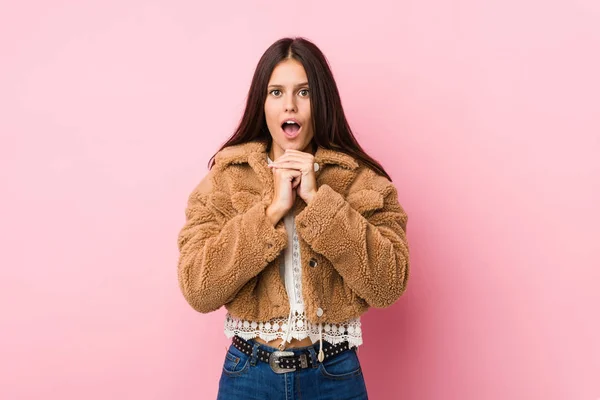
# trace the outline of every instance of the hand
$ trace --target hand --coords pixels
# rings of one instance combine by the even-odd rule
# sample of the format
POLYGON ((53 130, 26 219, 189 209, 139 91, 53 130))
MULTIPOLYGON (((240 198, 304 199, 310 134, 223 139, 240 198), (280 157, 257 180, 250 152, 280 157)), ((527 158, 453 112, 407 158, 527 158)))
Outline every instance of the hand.
POLYGON ((300 184, 301 172, 296 170, 283 168, 273 168, 274 186, 274 195, 271 204, 266 211, 274 226, 293 206, 297 194, 295 188, 300 184))
POLYGON ((295 180, 294 181, 297 194, 304 200, 307 204, 311 202, 317 191, 316 177, 314 170, 314 157, 312 154, 300 151, 287 149, 283 155, 281 156, 271 165, 274 170, 282 169, 287 170, 294 170, 300 172, 300 183, 298 186, 295 180))

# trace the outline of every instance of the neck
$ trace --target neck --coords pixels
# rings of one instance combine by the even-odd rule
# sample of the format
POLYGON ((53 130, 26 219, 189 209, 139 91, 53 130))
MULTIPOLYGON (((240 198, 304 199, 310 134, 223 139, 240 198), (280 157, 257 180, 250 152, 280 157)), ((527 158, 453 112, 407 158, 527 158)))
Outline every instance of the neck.
MULTIPOLYGON (((276 146, 272 142, 269 150, 268 153, 269 158, 273 161, 276 161, 280 156, 284 154, 285 151, 278 146, 276 146)), ((312 141, 302 150, 301 151, 313 154, 314 155, 316 150, 316 146, 315 146, 313 141, 312 141)))

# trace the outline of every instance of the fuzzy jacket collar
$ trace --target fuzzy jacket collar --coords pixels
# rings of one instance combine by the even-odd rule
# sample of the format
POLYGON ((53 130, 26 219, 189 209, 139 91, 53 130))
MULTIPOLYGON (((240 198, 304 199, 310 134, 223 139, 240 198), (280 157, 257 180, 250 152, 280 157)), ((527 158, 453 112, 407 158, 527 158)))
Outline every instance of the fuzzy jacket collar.
MULTIPOLYGON (((267 158, 266 151, 268 143, 261 141, 254 141, 227 147, 219 152, 215 157, 215 162, 223 167, 229 164, 236 164, 249 163, 252 158, 262 159, 266 163, 267 158)), ((314 156, 316 162, 321 166, 325 164, 333 164, 338 165, 346 169, 351 170, 357 169, 359 165, 352 156, 339 151, 327 149, 319 146, 314 156)))

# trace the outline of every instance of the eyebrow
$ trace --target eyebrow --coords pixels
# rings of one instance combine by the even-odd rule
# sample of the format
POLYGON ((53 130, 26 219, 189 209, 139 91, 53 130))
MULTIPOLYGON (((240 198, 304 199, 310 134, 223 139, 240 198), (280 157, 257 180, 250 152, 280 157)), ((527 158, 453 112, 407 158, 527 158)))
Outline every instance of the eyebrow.
MULTIPOLYGON (((279 84, 273 84, 268 86, 270 88, 284 88, 284 86, 279 84)), ((297 88, 303 86, 308 86, 308 82, 304 82, 299 84, 298 84, 293 87, 297 88)))

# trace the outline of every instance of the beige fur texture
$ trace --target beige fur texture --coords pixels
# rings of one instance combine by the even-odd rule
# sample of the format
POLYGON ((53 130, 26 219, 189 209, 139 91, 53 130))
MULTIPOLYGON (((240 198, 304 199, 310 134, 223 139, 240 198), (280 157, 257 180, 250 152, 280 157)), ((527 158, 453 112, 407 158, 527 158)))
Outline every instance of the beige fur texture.
MULTIPOLYGON (((318 147, 314 160, 321 166, 316 174, 318 190, 314 200, 308 206, 298 197, 293 209, 300 245, 303 296, 307 319, 313 323, 325 322, 338 323, 363 314, 370 307, 387 307, 394 303, 405 291, 409 274, 409 250, 406 234, 407 215, 398 201, 397 188, 386 178, 379 175, 347 154, 318 147), (324 311, 321 316, 316 316, 319 308, 324 311)), ((267 166, 267 143, 251 142, 224 149, 215 156, 215 165, 205 179, 191 192, 185 212, 186 221, 178 236, 179 257, 178 270, 179 285, 186 300, 198 312, 207 313, 225 306, 232 315, 250 321, 266 321, 276 317, 287 317, 290 309, 288 296, 279 272, 279 262, 288 243, 283 219, 274 227, 264 214, 274 195, 273 173, 267 166)))

